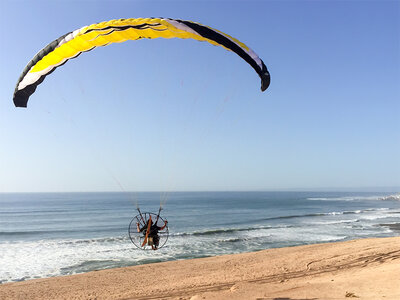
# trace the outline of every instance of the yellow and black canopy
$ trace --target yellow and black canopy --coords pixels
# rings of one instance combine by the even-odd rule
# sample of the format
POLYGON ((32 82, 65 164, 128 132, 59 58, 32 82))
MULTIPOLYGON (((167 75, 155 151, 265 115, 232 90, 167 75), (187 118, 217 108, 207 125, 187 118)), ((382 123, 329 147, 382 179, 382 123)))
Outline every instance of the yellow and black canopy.
POLYGON ((205 41, 234 52, 251 65, 261 78, 261 90, 265 91, 268 87, 270 83, 270 75, 263 61, 247 46, 236 39, 224 33, 206 26, 194 22, 181 20, 162 18, 138 18, 134 19, 122 19, 109 21, 86 26, 64 35, 52 42, 37 53, 24 69, 17 83, 14 93, 13 100, 16 107, 26 107, 29 98, 35 91, 38 85, 52 72, 59 66, 65 64, 68 60, 76 57, 83 53, 100 46, 105 46, 112 43, 118 43, 130 40, 162 38, 171 38, 194 39, 200 41, 205 41))

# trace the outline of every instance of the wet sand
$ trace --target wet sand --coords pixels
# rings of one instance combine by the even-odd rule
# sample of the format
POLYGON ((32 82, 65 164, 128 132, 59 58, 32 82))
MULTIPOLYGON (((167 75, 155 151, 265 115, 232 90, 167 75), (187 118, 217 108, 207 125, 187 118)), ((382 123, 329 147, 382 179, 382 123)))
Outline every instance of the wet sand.
POLYGON ((400 299, 400 237, 368 239, 265 250, 256 252, 189 260, 175 261, 91 272, 83 274, 40 279, 0 285, 0 299, 182 299, 264 299, 294 299, 400 299))

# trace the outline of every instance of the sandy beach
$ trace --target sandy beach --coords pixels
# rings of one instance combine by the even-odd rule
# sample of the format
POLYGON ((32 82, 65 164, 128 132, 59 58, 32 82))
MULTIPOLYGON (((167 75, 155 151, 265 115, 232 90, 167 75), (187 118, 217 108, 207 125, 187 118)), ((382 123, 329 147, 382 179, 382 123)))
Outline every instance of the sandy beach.
POLYGON ((256 252, 197 259, 150 264, 124 268, 95 271, 89 273, 12 283, 0 284, 0 299, 194 299, 339 299, 357 298, 362 299, 400 299, 400 236, 391 238, 378 238, 265 250, 256 252))

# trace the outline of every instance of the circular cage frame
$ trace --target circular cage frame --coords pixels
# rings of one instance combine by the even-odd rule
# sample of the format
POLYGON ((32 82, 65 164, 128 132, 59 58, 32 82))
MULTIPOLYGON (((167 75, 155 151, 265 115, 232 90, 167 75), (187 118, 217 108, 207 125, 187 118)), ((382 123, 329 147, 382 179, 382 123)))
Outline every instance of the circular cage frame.
MULTIPOLYGON (((129 225, 128 231, 129 237, 131 241, 138 249, 147 250, 152 250, 152 248, 147 242, 142 248, 142 244, 145 238, 145 232, 138 232, 137 227, 138 222, 140 226, 144 226, 151 215, 153 221, 158 219, 157 225, 160 227, 164 226, 165 221, 162 217, 155 213, 149 212, 143 212, 145 213, 140 213, 135 216, 131 221, 129 225)), ((163 248, 166 244, 168 240, 169 234, 168 224, 166 224, 165 228, 159 231, 158 234, 160 238, 159 244, 156 250, 163 248)))

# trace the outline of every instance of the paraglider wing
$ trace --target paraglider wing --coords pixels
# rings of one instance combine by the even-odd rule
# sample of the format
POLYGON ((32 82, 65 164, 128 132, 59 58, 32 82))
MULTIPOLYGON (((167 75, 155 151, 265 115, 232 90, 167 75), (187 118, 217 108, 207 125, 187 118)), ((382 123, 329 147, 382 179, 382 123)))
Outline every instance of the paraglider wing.
POLYGON ((261 78, 261 90, 265 91, 268 87, 270 83, 270 75, 263 61, 247 46, 236 39, 224 33, 198 23, 187 21, 163 18, 138 18, 134 19, 122 19, 99 23, 86 26, 64 35, 51 43, 38 52, 28 64, 23 71, 18 81, 14 92, 13 99, 15 106, 20 107, 26 107, 29 98, 35 91, 37 87, 45 78, 49 74, 69 60, 78 56, 82 53, 92 50, 96 47, 105 46, 112 43, 118 43, 130 40, 137 40, 145 38, 151 39, 158 38, 171 38, 194 39, 200 41, 205 41, 211 44, 224 47, 224 48, 237 54, 248 63, 249 63, 261 78))

